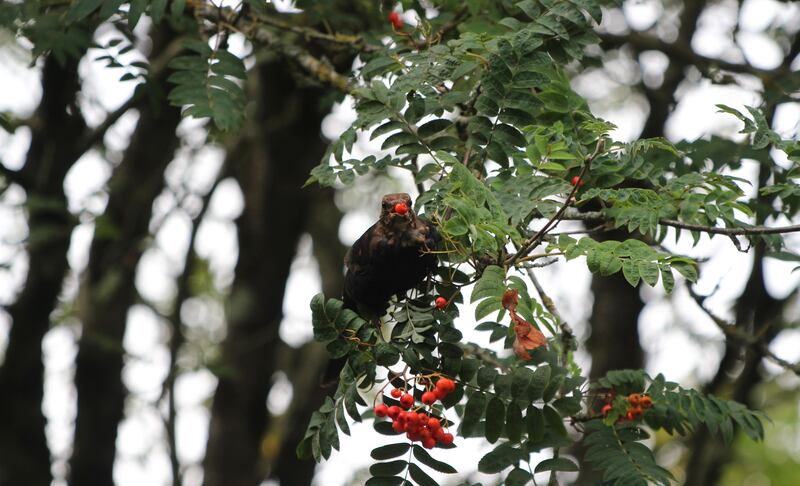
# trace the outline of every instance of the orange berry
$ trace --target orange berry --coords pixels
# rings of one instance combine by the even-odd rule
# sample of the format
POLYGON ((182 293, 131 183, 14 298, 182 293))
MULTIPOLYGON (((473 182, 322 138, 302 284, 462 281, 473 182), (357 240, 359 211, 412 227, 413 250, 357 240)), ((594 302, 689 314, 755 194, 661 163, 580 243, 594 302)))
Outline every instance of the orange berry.
POLYGON ((642 409, 647 409, 652 407, 653 403, 651 397, 647 396, 642 396, 640 400, 639 404, 642 409))
POLYGON ((641 395, 637 393, 631 393, 628 397, 628 401, 630 405, 635 406, 633 407, 640 405, 641 395))

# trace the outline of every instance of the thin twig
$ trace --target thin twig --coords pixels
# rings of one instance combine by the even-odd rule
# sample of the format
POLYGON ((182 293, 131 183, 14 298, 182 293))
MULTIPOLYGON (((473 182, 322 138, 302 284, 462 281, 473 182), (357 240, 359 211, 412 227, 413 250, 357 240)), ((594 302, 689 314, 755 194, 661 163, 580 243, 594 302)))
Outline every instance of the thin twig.
MULTIPOLYGON (((574 184, 573 188, 569 194, 561 207, 540 230, 521 245, 519 250, 515 254, 509 255, 505 262, 507 266, 512 266, 516 261, 525 256, 542 241, 547 232, 556 226, 568 208, 574 201, 580 184, 574 184)), ((605 144, 604 139, 600 138, 597 142, 594 152, 586 157, 582 169, 578 177, 581 181, 590 170, 592 161, 603 151, 605 144)))

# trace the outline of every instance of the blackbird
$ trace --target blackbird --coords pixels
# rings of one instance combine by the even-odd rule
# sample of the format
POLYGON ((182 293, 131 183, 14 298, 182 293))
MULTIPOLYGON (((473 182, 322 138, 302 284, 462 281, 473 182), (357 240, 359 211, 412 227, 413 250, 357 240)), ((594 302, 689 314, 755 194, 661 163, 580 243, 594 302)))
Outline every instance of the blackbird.
POLYGON ((382 199, 380 218, 352 246, 345 257, 346 272, 343 293, 344 307, 351 309, 368 319, 378 319, 386 312, 390 298, 394 295, 404 296, 407 290, 415 287, 437 268, 438 260, 434 253, 440 241, 440 236, 432 224, 418 217, 411 208, 411 198, 407 193, 386 194, 382 199))

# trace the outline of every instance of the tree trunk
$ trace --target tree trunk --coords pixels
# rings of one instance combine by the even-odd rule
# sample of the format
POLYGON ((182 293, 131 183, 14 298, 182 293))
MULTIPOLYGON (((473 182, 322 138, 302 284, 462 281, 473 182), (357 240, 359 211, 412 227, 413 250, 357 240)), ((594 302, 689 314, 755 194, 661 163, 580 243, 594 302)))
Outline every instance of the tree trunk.
POLYGON ((214 399, 205 462, 204 482, 206 486, 254 486, 260 484, 266 473, 261 460, 262 437, 268 425, 266 399, 276 367, 276 351, 281 343, 278 336, 286 282, 299 238, 305 230, 309 209, 309 192, 299 190, 312 167, 318 163, 326 147, 319 132, 323 115, 321 99, 325 91, 313 88, 299 88, 291 75, 291 67, 282 61, 273 61, 259 67, 259 108, 250 134, 241 142, 250 145, 243 160, 234 163, 235 176, 244 194, 245 208, 237 221, 239 254, 227 312, 228 332, 222 347, 222 364, 219 370, 219 381, 214 399))
MULTIPOLYGON (((327 351, 322 344, 312 341, 304 346, 297 354, 292 367, 288 372, 293 386, 293 399, 290 408, 282 419, 285 424, 280 451, 274 461, 271 470, 273 476, 278 478, 281 485, 303 486, 310 485, 314 475, 316 464, 313 459, 299 459, 296 454, 296 447, 303 438, 311 416, 335 390, 335 383, 324 387, 321 380, 329 361, 327 351)), ((342 215, 333 203, 333 189, 316 189, 308 229, 313 241, 314 255, 319 266, 323 292, 326 296, 340 298, 343 284, 343 263, 346 247, 340 243, 338 235, 339 226, 342 215)))
POLYGON ((32 128, 32 137, 24 168, 18 173, 18 182, 26 190, 29 234, 28 241, 29 268, 24 287, 14 304, 7 309, 12 321, 4 363, 0 372, 0 411, 0 485, 16 485, 47 486, 51 483, 50 455, 45 436, 46 421, 42 411, 44 367, 42 360, 42 340, 50 326, 50 315, 55 307, 68 266, 66 257, 74 221, 68 210, 63 187, 64 177, 79 155, 75 153, 74 144, 85 129, 85 123, 75 104, 75 96, 80 87, 78 79, 78 59, 69 60, 63 66, 49 56, 45 61, 42 77, 43 96, 35 116, 37 122, 32 128))
MULTIPOLYGON (((129 309, 136 299, 135 274, 139 260, 146 247, 152 203, 164 188, 164 170, 172 159, 179 142, 175 130, 180 120, 180 110, 169 106, 162 94, 156 102, 142 104, 138 123, 122 161, 115 171, 109 183, 109 200, 101 222, 109 228, 111 235, 96 235, 91 245, 89 263, 80 289, 80 312, 83 328, 76 360, 75 382, 78 396, 78 403, 73 453, 70 463, 70 485, 113 485, 113 468, 116 451, 117 426, 122 418, 126 392, 121 377, 124 354, 122 343, 129 309)), ((154 34, 154 47, 151 58, 161 52, 172 38, 172 34, 163 29, 154 34)), ((167 92, 166 74, 150 82, 157 83, 151 94, 167 92)))

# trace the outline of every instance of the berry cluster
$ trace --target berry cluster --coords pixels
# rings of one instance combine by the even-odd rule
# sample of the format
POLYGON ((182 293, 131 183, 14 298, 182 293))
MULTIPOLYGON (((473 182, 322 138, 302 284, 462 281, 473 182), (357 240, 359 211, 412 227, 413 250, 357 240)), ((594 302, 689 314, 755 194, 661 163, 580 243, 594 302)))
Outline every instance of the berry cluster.
MULTIPOLYGON (((627 398, 625 403, 626 411, 625 416, 618 419, 632 421, 641 418, 645 410, 651 408, 653 405, 652 399, 648 396, 637 393, 631 393, 627 398)), ((601 412, 606 417, 614 407, 609 403, 602 407, 601 412)))
MULTIPOLYGON (((453 435, 443 430, 440 419, 424 412, 411 410, 415 402, 413 395, 396 388, 390 392, 392 397, 399 400, 400 405, 388 406, 384 404, 379 404, 374 407, 376 417, 388 417, 392 419, 392 429, 399 433, 405 432, 408 439, 412 441, 420 441, 425 448, 434 448, 436 444, 449 445, 453 443, 453 435)), ((455 383, 447 378, 440 378, 437 382, 435 388, 422 394, 421 401, 426 405, 431 405, 437 401, 443 399, 450 393, 455 390, 455 383)))

